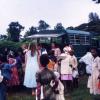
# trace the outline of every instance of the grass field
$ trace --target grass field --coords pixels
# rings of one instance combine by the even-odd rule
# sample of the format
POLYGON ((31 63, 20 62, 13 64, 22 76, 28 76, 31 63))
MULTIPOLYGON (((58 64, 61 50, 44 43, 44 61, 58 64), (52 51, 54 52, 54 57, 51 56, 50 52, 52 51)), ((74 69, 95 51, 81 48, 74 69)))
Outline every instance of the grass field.
MULTIPOLYGON (((70 93, 65 95, 66 100, 100 100, 100 96, 99 95, 97 96, 90 95, 88 89, 86 87, 87 79, 86 75, 85 77, 81 77, 79 80, 79 88, 78 89, 74 89, 73 92, 70 93)), ((31 94, 30 94, 25 91, 23 91, 19 93, 18 92, 16 93, 8 94, 8 100, 35 100, 35 97, 32 97, 31 94)))

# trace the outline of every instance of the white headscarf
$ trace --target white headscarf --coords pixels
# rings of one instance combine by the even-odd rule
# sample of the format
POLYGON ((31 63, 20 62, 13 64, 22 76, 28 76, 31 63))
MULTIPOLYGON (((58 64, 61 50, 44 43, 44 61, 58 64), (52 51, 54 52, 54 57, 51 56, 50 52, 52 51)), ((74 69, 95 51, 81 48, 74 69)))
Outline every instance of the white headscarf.
POLYGON ((66 53, 67 51, 67 53, 71 51, 73 49, 69 46, 65 46, 67 47, 64 47, 63 51, 66 53))

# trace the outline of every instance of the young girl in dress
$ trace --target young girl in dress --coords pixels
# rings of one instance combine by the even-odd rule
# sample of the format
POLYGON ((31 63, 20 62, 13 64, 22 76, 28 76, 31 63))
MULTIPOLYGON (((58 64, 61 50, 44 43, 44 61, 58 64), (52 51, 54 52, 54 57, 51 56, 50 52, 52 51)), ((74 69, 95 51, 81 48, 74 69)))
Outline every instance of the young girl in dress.
POLYGON ((72 89, 72 78, 73 80, 72 76, 72 72, 71 59, 70 60, 71 57, 69 53, 69 52, 71 49, 71 47, 67 47, 62 50, 64 50, 64 54, 63 52, 59 57, 60 60, 61 58, 61 72, 60 70, 61 76, 61 81, 63 82, 65 90, 65 92, 70 92, 72 89))
POLYGON ((60 78, 60 74, 59 73, 55 71, 54 73, 56 77, 57 84, 56 89, 55 89, 57 93, 56 94, 56 100, 65 100, 64 95, 64 87, 62 83, 59 79, 60 78))
POLYGON ((28 88, 31 88, 32 90, 32 95, 36 94, 35 93, 35 90, 37 86, 36 79, 36 77, 35 76, 37 71, 39 70, 39 66, 38 62, 39 62, 38 58, 38 54, 37 53, 35 44, 31 43, 29 49, 27 53, 26 51, 25 58, 25 71, 24 82, 24 86, 28 88))
POLYGON ((73 86, 74 88, 78 88, 78 70, 77 65, 78 67, 78 62, 76 56, 74 54, 74 50, 70 50, 69 55, 70 53, 71 58, 71 62, 72 70, 73 82, 73 86))
POLYGON ((8 55, 8 63, 12 66, 13 66, 11 69, 12 74, 11 75, 11 79, 8 83, 8 86, 15 86, 19 85, 20 82, 19 81, 18 72, 16 64, 16 58, 15 60, 14 55, 8 55))

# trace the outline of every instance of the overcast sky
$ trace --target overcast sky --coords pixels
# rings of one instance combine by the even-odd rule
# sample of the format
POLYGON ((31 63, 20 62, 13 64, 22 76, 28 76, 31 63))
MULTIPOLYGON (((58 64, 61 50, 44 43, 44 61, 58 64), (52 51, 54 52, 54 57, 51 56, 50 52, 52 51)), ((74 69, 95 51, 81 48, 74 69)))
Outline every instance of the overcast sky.
POLYGON ((78 25, 83 23, 88 22, 88 16, 90 12, 97 12, 98 15, 100 15, 100 5, 95 3, 91 1, 93 0, 0 0, 0 34, 5 34, 6 32, 6 30, 10 22, 14 21, 18 21, 21 25, 25 26, 25 28, 24 32, 30 27, 33 25, 34 26, 38 26, 38 21, 42 19, 43 20, 47 22, 51 27, 54 27, 56 24, 57 23, 61 22, 64 27, 74 26, 78 26, 78 25))

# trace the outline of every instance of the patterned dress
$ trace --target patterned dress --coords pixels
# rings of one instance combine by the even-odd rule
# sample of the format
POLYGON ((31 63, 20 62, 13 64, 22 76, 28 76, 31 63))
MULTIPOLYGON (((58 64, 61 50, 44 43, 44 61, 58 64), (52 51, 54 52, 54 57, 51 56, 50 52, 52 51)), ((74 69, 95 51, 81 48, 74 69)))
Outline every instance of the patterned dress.
MULTIPOLYGON (((8 85, 9 86, 14 86, 19 85, 20 82, 19 81, 18 73, 17 66, 15 65, 13 65, 11 69, 11 73, 12 71, 11 76, 11 80, 9 80, 8 85)), ((9 63, 10 65, 14 63, 15 61, 15 59, 13 58, 9 58, 9 63)))

